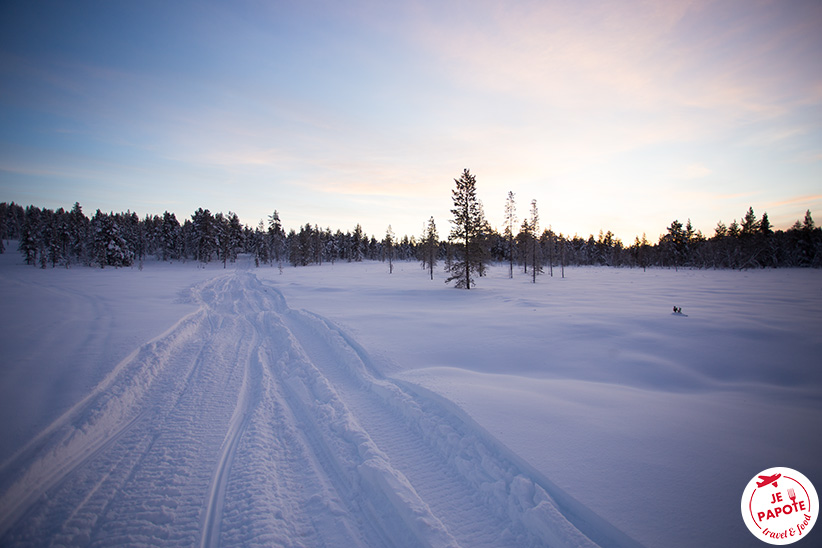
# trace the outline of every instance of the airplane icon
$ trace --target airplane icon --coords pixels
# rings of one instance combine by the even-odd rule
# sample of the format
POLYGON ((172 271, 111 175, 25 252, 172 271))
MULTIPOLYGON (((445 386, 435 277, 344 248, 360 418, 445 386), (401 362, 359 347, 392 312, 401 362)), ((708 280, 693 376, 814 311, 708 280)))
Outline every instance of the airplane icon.
POLYGON ((782 475, 778 473, 771 476, 757 476, 764 481, 757 482, 757 487, 759 488, 763 487, 772 483, 774 487, 778 487, 777 485, 777 481, 782 475))

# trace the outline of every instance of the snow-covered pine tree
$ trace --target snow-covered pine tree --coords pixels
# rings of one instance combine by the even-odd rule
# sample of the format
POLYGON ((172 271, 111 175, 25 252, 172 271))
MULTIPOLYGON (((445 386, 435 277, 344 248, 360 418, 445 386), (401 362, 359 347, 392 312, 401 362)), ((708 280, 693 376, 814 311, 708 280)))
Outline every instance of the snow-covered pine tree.
POLYGON ((67 267, 69 263, 69 214, 64 211, 62 207, 52 214, 50 221, 48 243, 49 261, 53 268, 62 263, 67 267))
MULTIPOLYGON (((314 255, 313 244, 314 244, 313 235, 313 229, 310 223, 306 223, 301 229, 297 237, 297 243, 295 256, 292 257, 292 263, 296 266, 306 266, 311 262, 314 255)), ((292 253, 294 249, 296 248, 292 247, 292 253)))
POLYGON ((760 222, 759 227, 760 233, 766 236, 773 234, 772 226, 769 220, 767 212, 765 212, 760 222))
POLYGON ((538 236, 539 230, 539 217, 536 199, 532 199, 531 203, 530 218, 527 224, 528 248, 529 262, 531 263, 532 283, 535 283, 537 275, 543 273, 542 260, 542 253, 540 243, 538 236))
POLYGON ((433 215, 428 222, 422 237, 421 248, 421 260, 424 268, 428 269, 431 281, 433 279, 433 272, 437 262, 439 250, 439 238, 435 222, 433 215))
POLYGON ((812 232, 816 227, 810 211, 809 208, 806 212, 802 225, 802 230, 808 232, 812 232))
POLYGON ((741 234, 744 236, 751 236, 759 232, 760 228, 760 224, 754 213, 753 209, 754 208, 750 207, 743 219, 741 226, 741 234))
POLYGON ((269 216, 268 237, 269 251, 268 255, 272 262, 272 267, 275 261, 280 267, 284 250, 284 240, 285 234, 281 222, 278 211, 274 210, 273 214, 269 216))
POLYGON ((681 222, 674 220, 668 228, 668 234, 664 235, 661 241, 669 260, 669 264, 673 264, 676 270, 684 263, 688 250, 688 241, 687 234, 681 222))
POLYGON ((113 215, 105 214, 98 209, 91 221, 91 232, 93 236, 93 252, 94 260, 102 269, 106 266, 113 266, 118 267, 131 265, 133 261, 133 256, 125 240, 121 235, 120 228, 113 215))
POLYGON ((218 259, 223 262, 224 269, 226 267, 231 255, 231 247, 230 228, 228 219, 219 211, 214 218, 214 222, 217 244, 217 251, 218 259))
POLYGON ((564 273, 564 269, 566 262, 566 239, 561 237, 560 261, 561 267, 561 276, 564 280, 565 276, 564 273))
POLYGON ((251 236, 252 249, 255 260, 255 266, 256 266, 270 262, 270 255, 271 247, 269 243, 268 233, 263 220, 260 220, 256 229, 251 236))
POLYGON ((509 278, 513 278, 513 271, 515 256, 515 236, 514 232, 516 223, 516 211, 515 196, 513 192, 509 190, 505 205, 504 228, 504 237, 506 245, 505 252, 509 262, 509 278))
POLYGON ((395 235, 390 224, 387 229, 385 237, 382 243, 382 249, 383 261, 387 258, 389 265, 389 274, 393 274, 393 267, 394 245, 395 235))
POLYGON ((27 265, 35 265, 41 237, 40 222, 40 209, 34 206, 28 206, 25 210, 25 219, 22 226, 18 248, 23 255, 27 265))
POLYGON ((43 268, 46 262, 50 263, 53 269, 59 264, 62 258, 60 220, 63 211, 61 207, 56 213, 46 208, 42 212, 42 229, 43 233, 44 253, 42 258, 43 268))
POLYGON ((193 251, 196 259, 202 263, 207 263, 211 261, 212 255, 216 249, 217 245, 216 231, 214 218, 208 209, 199 208, 192 216, 192 243, 194 247, 193 251))
POLYGON ((445 282, 456 281, 455 287, 460 288, 470 289, 474 281, 472 277, 473 273, 482 274, 487 262, 487 254, 483 248, 485 241, 484 232, 487 226, 480 203, 476 195, 476 179, 466 168, 459 179, 455 179, 456 187, 452 192, 452 196, 454 207, 451 211, 454 216, 452 223, 451 240, 456 243, 457 259, 451 263, 449 270, 451 275, 445 282))
POLYGON ((324 234, 317 224, 315 224, 311 236, 311 241, 312 259, 314 263, 321 265, 324 259, 325 242, 324 241, 324 234))
POLYGON ((360 224, 358 223, 355 228, 350 241, 350 246, 349 261, 361 262, 366 255, 365 251, 368 244, 368 240, 360 224))
POLYGON ((4 202, 0 204, 0 254, 3 254, 5 251, 5 245, 4 241, 8 236, 7 220, 8 205, 4 202))
POLYGON ((239 252, 242 250, 244 237, 243 236, 243 226, 237 214, 233 212, 229 212, 228 216, 229 238, 230 251, 229 256, 230 262, 235 263, 238 257, 239 252))
POLYGON ((294 228, 290 229, 286 238, 289 260, 292 266, 297 266, 302 264, 302 257, 301 253, 300 240, 294 228))
POLYGON ((478 199, 479 211, 479 217, 481 222, 477 244, 477 250, 480 254, 478 265, 478 273, 481 278, 486 275, 488 266, 492 259, 491 248, 491 236, 493 230, 488 222, 487 222, 482 201, 478 199))
POLYGON ((160 233, 160 253, 163 261, 179 259, 181 254, 181 227, 174 213, 170 213, 166 210, 163 215, 160 233))
POLYGON ((88 255, 88 233, 90 221, 83 212, 79 202, 75 202, 74 206, 69 214, 69 221, 68 225, 69 235, 69 257, 73 259, 78 263, 87 265, 91 264, 88 255))
POLYGON ((543 253, 543 260, 545 256, 545 250, 547 249, 548 256, 549 274, 553 278, 554 249, 555 247, 555 235, 550 225, 549 228, 544 231, 540 239, 540 243, 543 253))

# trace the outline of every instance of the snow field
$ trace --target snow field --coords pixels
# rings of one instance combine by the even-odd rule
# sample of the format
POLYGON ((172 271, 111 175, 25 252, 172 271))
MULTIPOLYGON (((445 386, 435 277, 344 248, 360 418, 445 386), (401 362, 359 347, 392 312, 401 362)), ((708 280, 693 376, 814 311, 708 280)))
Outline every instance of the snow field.
MULTIPOLYGON (((476 472, 483 467, 467 465, 467 459, 473 458, 469 446, 477 441, 471 437, 460 438, 448 424, 443 412, 432 405, 426 414, 414 399, 392 382, 376 378, 370 373, 358 354, 344 339, 319 319, 296 313, 290 316, 313 320, 313 329, 306 333, 304 326, 302 340, 325 339, 328 344, 324 350, 315 345, 310 352, 315 363, 325 364, 333 379, 333 386, 347 397, 369 436, 364 443, 367 453, 361 455, 370 478, 376 479, 386 493, 396 503, 410 498, 398 506, 425 510, 429 505, 434 513, 441 516, 449 530, 454 531, 465 545, 542 544, 541 539, 524 530, 519 516, 515 513, 507 515, 491 489, 487 489, 492 496, 483 496, 475 490, 481 483, 503 481, 498 466, 490 463, 490 458, 484 463, 496 477, 476 472), (375 459, 367 457, 374 441, 387 452, 387 457, 380 451, 375 459), (348 369, 348 375, 341 375, 335 364, 344 364, 348 369), (376 470, 382 470, 383 474, 374 478, 376 470), (451 458, 458 453, 463 453, 463 458, 451 458), (515 533, 518 529, 523 530, 518 539, 515 533), (428 502, 421 502, 420 495, 428 502)), ((576 536, 570 536, 560 545, 572 545, 567 542, 584 545, 587 540, 575 530, 576 536)), ((410 523, 422 523, 426 527, 436 519, 424 513, 422 517, 411 517, 410 523)), ((528 501, 526 509, 534 504, 528 501)))
MULTIPOLYGON (((413 386, 384 379, 368 364, 369 358, 341 331, 326 320, 301 312, 294 312, 314 321, 314 337, 331 337, 329 347, 335 350, 335 361, 346 365, 357 378, 366 380, 365 386, 399 417, 412 432, 405 433, 400 425, 381 429, 397 436, 403 443, 402 449, 391 460, 416 462, 413 452, 409 450, 407 441, 417 436, 438 453, 441 460, 466 482, 468 489, 450 486, 446 492, 463 494, 455 500, 479 499, 504 520, 510 520, 520 530, 528 533, 514 538, 514 531, 506 531, 516 545, 586 546, 593 545, 568 519, 562 512, 572 515, 592 537, 613 545, 634 545, 631 540, 574 501, 543 477, 543 483, 560 496, 568 507, 559 507, 542 485, 531 477, 535 472, 509 452, 460 410, 429 391, 413 386)), ((452 528, 471 523, 470 516, 460 516, 452 528)), ((421 467, 418 472, 430 472, 443 466, 421 467)), ((439 486, 447 485, 442 478, 426 483, 439 486)), ((432 506, 444 498, 440 495, 431 497, 432 506)), ((499 546, 503 539, 483 539, 499 546)), ((367 413, 369 417, 384 417, 386 413, 367 413)), ((345 386, 344 381, 340 379, 334 386, 345 386)), ((369 431, 381 431, 377 426, 369 431)))
MULTIPOLYGON (((269 545, 298 546, 594 546, 540 485, 515 466, 478 426, 460 419, 421 392, 409 392, 382 376, 356 341, 318 315, 288 309, 281 294, 245 270, 222 274, 194 286, 186 300, 199 307, 165 332, 129 355, 94 389, 6 461, 0 473, 5 482, 1 500, 0 542, 6 546, 45 544, 81 546, 144 544, 171 546, 269 545)), ((600 530, 585 522, 589 533, 611 540, 628 541, 607 528, 600 530)))
POLYGON ((0 254, 0 301, 6 324, 1 332, 0 544, 99 546, 126 544, 225 546, 516 546, 567 545, 638 546, 706 546, 757 546, 738 515, 739 495, 752 474, 775 465, 794 467, 819 484, 822 449, 815 434, 822 426, 822 323, 822 279, 818 270, 730 272, 569 268, 567 278, 507 279, 507 268, 493 268, 471 292, 454 290, 409 263, 397 263, 391 276, 380 262, 278 270, 147 263, 144 269, 30 269, 0 254), (688 318, 671 315, 672 305, 682 306, 688 318))
POLYGON ((756 546, 738 514, 740 492, 754 474, 779 462, 822 479, 822 445, 813 433, 822 429, 822 370, 818 366, 822 350, 822 272, 815 270, 716 271, 567 268, 565 279, 543 275, 535 285, 520 274, 509 281, 506 266, 492 268, 472 292, 456 291, 442 283, 443 277, 430 282, 415 264, 401 263, 390 276, 383 264, 344 264, 258 275, 278 284, 292 307, 311 310, 344 327, 370 354, 381 371, 409 387, 424 387, 455 405, 525 463, 568 494, 646 546, 756 546), (673 305, 681 306, 688 318, 671 315, 673 305))

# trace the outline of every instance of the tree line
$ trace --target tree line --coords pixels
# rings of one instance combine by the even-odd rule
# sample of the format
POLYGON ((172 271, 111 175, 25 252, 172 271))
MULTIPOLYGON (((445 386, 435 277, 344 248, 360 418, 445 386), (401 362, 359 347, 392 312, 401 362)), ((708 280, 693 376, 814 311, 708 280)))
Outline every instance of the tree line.
POLYGON ((787 231, 774 230, 766 213, 759 219, 750 207, 740 222, 734 220, 729 227, 720 221, 713 236, 707 237, 693 227, 689 219, 684 225, 675 219, 654 245, 644 235, 627 246, 610 231, 585 239, 578 236, 568 237, 549 228, 540 232, 537 200, 532 200, 527 217, 517 229, 515 194, 509 191, 505 206, 504 227, 502 235, 490 228, 485 218, 482 206, 476 194, 476 179, 467 168, 460 178, 454 180, 452 219, 453 228, 449 242, 449 258, 445 269, 451 274, 447 281, 453 281, 457 287, 468 289, 475 283, 473 275, 483 276, 488 262, 508 262, 509 277, 513 277, 515 263, 530 275, 533 282, 547 269, 552 277, 554 268, 558 266, 563 277, 565 265, 586 265, 648 267, 730 268, 739 269, 773 267, 822 267, 822 228, 815 227, 810 210, 787 231), (450 248, 456 249, 456 259, 452 261, 450 248))
POLYGON ((181 223, 173 212, 140 217, 135 213, 105 213, 99 210, 89 219, 78 202, 68 211, 61 208, 54 210, 33 206, 23 207, 14 203, 0 203, 0 253, 5 251, 5 242, 15 240, 26 263, 44 268, 75 265, 123 267, 141 263, 148 258, 164 261, 185 261, 234 263, 240 254, 251 254, 258 266, 263 264, 303 266, 322 262, 377 260, 416 260, 418 244, 413 237, 396 240, 390 232, 382 240, 366 235, 359 223, 352 231, 342 232, 307 224, 296 230, 284 231, 277 210, 254 229, 242 224, 234 212, 213 214, 207 209, 200 208, 181 223))
POLYGON ((277 211, 253 228, 242 224, 235 213, 212 213, 201 208, 180 223, 173 212, 140 217, 135 213, 105 213, 99 210, 89 219, 78 202, 70 210, 23 207, 14 203, 0 203, 0 252, 5 251, 6 243, 15 239, 26 263, 44 268, 75 265, 123 267, 141 263, 150 257, 160 261, 235 262, 240 254, 250 254, 257 265, 301 266, 339 261, 354 262, 366 260, 386 261, 393 271, 393 261, 419 261, 433 280, 435 267, 442 262, 455 286, 469 288, 475 283, 474 276, 484 276, 488 263, 507 263, 512 278, 516 267, 536 280, 537 275, 570 266, 591 265, 623 267, 717 268, 822 267, 822 229, 816 226, 809 211, 788 230, 774 230, 766 213, 758 218, 751 207, 740 220, 727 225, 719 221, 712 236, 706 236, 687 223, 674 220, 656 242, 649 242, 645 235, 626 245, 610 231, 586 238, 557 233, 550 227, 541 230, 536 200, 532 200, 527 218, 518 225, 514 192, 508 192, 502 233, 489 226, 476 193, 476 178, 466 169, 453 189, 452 229, 447 239, 441 240, 433 217, 427 221, 420 236, 396 237, 389 226, 383 239, 365 234, 360 224, 345 232, 308 224, 285 232, 277 211))

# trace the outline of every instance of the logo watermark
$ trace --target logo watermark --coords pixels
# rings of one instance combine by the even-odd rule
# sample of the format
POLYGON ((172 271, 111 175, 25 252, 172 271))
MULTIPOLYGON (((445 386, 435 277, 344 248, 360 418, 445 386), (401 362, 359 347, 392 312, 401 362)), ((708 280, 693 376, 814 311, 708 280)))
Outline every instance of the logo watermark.
POLYGON ((804 475, 793 469, 782 467, 775 467, 763 471, 753 477, 744 490, 741 502, 741 508, 743 519, 751 533, 764 542, 775 545, 787 545, 806 537, 815 523, 819 513, 819 500, 815 488, 804 475))

